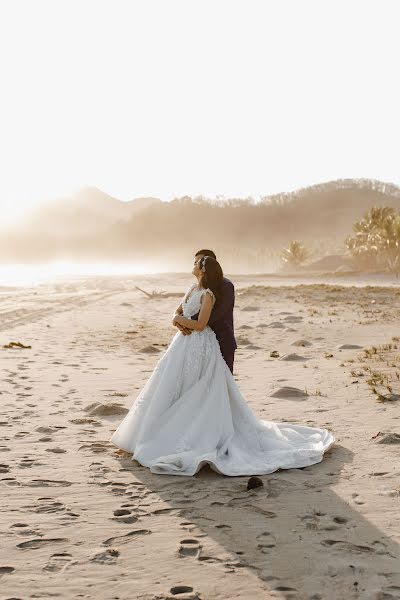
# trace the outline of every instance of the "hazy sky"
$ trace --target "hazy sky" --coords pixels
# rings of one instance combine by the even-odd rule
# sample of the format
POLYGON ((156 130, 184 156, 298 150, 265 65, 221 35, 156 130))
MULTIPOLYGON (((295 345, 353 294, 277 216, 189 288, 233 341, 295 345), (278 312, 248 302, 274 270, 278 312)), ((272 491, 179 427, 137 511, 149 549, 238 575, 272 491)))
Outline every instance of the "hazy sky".
POLYGON ((84 184, 94 185, 122 199, 152 195, 167 199, 186 194, 259 196, 341 177, 369 177, 400 183, 399 154, 400 125, 398 0, 55 0, 0 0, 0 50, 1 82, 0 105, 0 185, 1 219, 15 217, 46 198, 67 194, 84 184))

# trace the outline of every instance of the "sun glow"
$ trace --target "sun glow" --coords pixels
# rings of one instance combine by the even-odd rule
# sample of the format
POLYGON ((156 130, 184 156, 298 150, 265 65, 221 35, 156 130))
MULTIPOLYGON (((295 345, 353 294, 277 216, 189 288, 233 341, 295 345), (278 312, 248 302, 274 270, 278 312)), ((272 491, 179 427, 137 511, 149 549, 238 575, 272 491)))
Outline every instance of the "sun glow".
POLYGON ((151 195, 165 200, 186 195, 238 197, 267 195, 335 179, 366 177, 400 184, 397 147, 400 135, 398 69, 400 38, 398 34, 398 2, 359 0, 333 2, 286 0, 255 0, 249 4, 238 0, 203 0, 202 5, 181 0, 142 2, 91 0, 76 3, 69 0, 20 0, 0 4, 0 52, 3 57, 0 105, 1 222, 18 218, 47 198, 68 195, 72 189, 90 184, 122 200, 151 195))
POLYGON ((57 281, 68 280, 76 278, 81 278, 111 276, 147 275, 167 271, 164 267, 157 268, 153 265, 147 265, 143 263, 138 265, 132 264, 121 265, 108 263, 75 263, 71 261, 55 261, 48 264, 40 265, 15 264, 9 265, 0 265, 0 286, 32 287, 57 281))

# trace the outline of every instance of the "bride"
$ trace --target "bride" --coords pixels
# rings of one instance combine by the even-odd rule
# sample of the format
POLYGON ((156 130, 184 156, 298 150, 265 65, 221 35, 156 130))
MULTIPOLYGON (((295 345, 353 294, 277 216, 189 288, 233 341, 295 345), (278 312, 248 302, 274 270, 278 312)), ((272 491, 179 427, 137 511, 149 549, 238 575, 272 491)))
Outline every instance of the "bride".
POLYGON ((198 282, 189 288, 174 316, 173 323, 181 329, 176 334, 131 408, 110 439, 114 445, 132 454, 132 459, 149 468, 152 473, 186 476, 194 476, 207 462, 214 471, 227 476, 260 475, 271 473, 279 469, 299 468, 322 462, 323 454, 336 442, 329 430, 286 423, 258 419, 244 398, 223 357, 215 334, 208 324, 213 305, 220 295, 223 273, 219 263, 211 257, 201 257, 192 271, 198 282), (190 335, 184 335, 185 328, 193 330, 190 335), (198 313, 198 320, 190 319, 198 313))

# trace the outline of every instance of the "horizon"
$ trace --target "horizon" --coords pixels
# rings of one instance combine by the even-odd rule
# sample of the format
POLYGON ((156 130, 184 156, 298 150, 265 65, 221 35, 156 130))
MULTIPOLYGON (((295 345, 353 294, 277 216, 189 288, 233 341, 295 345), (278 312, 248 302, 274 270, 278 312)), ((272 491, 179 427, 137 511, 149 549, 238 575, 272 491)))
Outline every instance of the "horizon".
POLYGON ((193 200, 200 198, 207 202, 227 202, 232 199, 239 200, 245 202, 250 200, 256 202, 267 201, 278 195, 289 196, 298 194, 304 191, 322 186, 328 186, 334 184, 345 183, 364 184, 362 185, 377 184, 396 188, 400 193, 400 185, 392 181, 386 181, 364 177, 354 178, 349 177, 315 182, 309 185, 303 186, 288 190, 283 190, 268 194, 256 196, 229 196, 219 195, 215 196, 195 195, 185 194, 168 199, 164 198, 147 195, 127 198, 118 197, 95 185, 85 184, 78 188, 71 190, 71 195, 65 195, 57 196, 45 199, 36 203, 20 215, 15 214, 9 221, 5 217, 0 225, 0 230, 8 230, 10 226, 18 225, 21 218, 33 215, 36 211, 49 206, 53 203, 76 197, 77 195, 86 191, 95 191, 121 202, 126 203, 132 202, 143 199, 153 199, 168 203, 187 197, 193 200))

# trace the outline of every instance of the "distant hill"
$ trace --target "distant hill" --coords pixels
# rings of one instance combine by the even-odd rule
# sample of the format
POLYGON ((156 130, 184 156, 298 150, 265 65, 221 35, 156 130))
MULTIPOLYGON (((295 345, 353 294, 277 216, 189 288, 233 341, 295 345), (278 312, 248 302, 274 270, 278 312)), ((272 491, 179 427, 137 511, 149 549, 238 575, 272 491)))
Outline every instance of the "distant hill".
POLYGON ((276 267, 281 248, 294 238, 313 249, 313 261, 329 254, 342 254, 344 250, 343 241, 351 232, 353 223, 374 205, 389 205, 400 211, 400 188, 392 184, 366 179, 344 179, 304 188, 292 193, 279 194, 264 198, 258 203, 248 199, 232 198, 223 201, 213 201, 200 197, 192 198, 188 196, 167 202, 154 198, 140 198, 125 202, 116 199, 95 188, 86 188, 73 197, 59 199, 26 218, 21 227, 0 238, 0 259, 3 263, 18 260, 34 261, 60 258, 87 261, 99 261, 110 260, 172 266, 171 270, 187 269, 194 250, 204 247, 212 247, 228 272, 263 271, 276 267))
POLYGON ((34 229, 47 232, 51 230, 55 233, 71 235, 84 232, 92 233, 97 229, 103 231, 115 222, 128 220, 142 211, 154 204, 161 203, 160 199, 151 197, 145 198, 138 198, 128 201, 122 201, 107 194, 95 187, 86 187, 81 189, 72 196, 57 199, 41 206, 35 211, 27 215, 20 224, 20 228, 28 231, 34 229))

